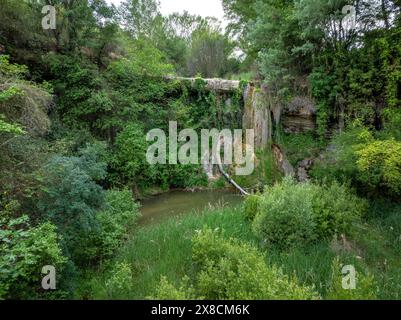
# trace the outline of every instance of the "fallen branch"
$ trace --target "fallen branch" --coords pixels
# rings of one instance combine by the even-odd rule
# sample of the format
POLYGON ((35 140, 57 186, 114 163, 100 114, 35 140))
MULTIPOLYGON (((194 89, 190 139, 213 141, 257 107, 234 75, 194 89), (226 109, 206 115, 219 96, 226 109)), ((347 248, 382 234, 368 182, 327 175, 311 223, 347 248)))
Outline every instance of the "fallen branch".
POLYGON ((218 166, 219 170, 229 183, 233 185, 235 188, 241 192, 241 194, 246 196, 251 195, 246 191, 233 180, 224 170, 223 166, 221 162, 220 152, 221 146, 221 139, 219 139, 216 150, 215 158, 217 161, 218 166))

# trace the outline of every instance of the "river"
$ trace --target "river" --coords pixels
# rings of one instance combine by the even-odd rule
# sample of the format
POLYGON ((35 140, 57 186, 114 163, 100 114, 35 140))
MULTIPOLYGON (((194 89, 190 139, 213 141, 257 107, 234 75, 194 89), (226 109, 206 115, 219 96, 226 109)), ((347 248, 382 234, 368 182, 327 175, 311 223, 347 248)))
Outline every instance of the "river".
POLYGON ((142 216, 139 222, 140 225, 145 225, 159 222, 169 217, 183 215, 192 212, 200 212, 209 207, 218 205, 221 206, 234 206, 242 202, 242 195, 231 190, 208 190, 192 192, 190 191, 175 190, 146 199, 141 202, 141 212, 142 216))

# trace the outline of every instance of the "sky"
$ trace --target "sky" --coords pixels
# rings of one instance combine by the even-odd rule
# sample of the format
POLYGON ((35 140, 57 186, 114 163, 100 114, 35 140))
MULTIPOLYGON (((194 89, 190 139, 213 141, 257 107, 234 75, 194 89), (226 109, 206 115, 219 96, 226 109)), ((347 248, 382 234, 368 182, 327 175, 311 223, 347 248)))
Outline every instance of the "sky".
MULTIPOLYGON (((215 17, 222 21, 224 26, 226 25, 224 17, 224 13, 222 5, 221 0, 160 0, 160 10, 163 15, 167 15, 171 13, 177 12, 181 13, 186 10, 191 14, 196 14, 204 17, 209 16, 215 17)), ((120 0, 106 0, 110 3, 113 3, 117 5, 122 1, 120 0)))

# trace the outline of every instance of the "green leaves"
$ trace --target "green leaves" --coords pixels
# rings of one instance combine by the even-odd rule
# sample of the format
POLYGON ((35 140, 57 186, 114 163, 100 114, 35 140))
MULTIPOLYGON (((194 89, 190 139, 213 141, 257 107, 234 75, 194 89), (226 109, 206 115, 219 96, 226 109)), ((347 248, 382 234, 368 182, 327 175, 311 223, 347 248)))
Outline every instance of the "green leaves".
POLYGON ((326 186, 322 186, 310 184, 298 184, 291 180, 287 179, 281 183, 266 189, 265 193, 252 199, 247 199, 245 208, 255 208, 256 215, 253 221, 253 228, 255 233, 265 245, 285 249, 306 245, 317 240, 331 240, 333 236, 339 235, 343 233, 351 233, 356 222, 358 222, 366 209, 366 202, 351 194, 346 186, 336 183, 326 186))
POLYGON ((20 78, 18 79, 25 77, 28 73, 28 68, 24 65, 13 64, 9 63, 9 58, 11 58, 7 55, 0 55, 0 76, 3 77, 11 77, 20 78))
POLYGON ((44 187, 37 206, 42 215, 42 217, 51 221, 58 227, 58 231, 63 235, 65 244, 70 256, 73 260, 78 258, 76 252, 80 250, 79 237, 98 228, 96 217, 98 210, 103 209, 105 203, 104 190, 95 182, 105 178, 106 172, 106 164, 100 160, 101 153, 104 149, 104 145, 88 145, 87 148, 81 149, 77 156, 69 157, 65 157, 57 155, 50 159, 44 168, 44 187))
POLYGON ((397 197, 397 196, 401 195, 401 143, 393 139, 388 140, 377 140, 363 146, 360 150, 356 151, 358 158, 356 163, 360 173, 359 179, 373 190, 381 193, 385 191, 391 196, 397 197))
POLYGON ((35 227, 30 227, 28 216, 22 216, 18 218, 0 218, 0 258, 0 299, 10 297, 14 299, 19 298, 31 298, 39 294, 35 292, 40 280, 41 274, 41 268, 46 265, 52 265, 57 268, 57 272, 61 272, 66 259, 62 255, 61 249, 59 245, 59 238, 56 232, 56 227, 49 222, 45 222, 35 227))
POLYGON ((3 120, 5 119, 4 115, 0 114, 0 133, 9 133, 13 134, 18 135, 24 134, 26 132, 17 124, 11 124, 3 120))
POLYGON ((184 299, 229 300, 249 300, 296 299, 319 299, 318 295, 309 287, 301 285, 294 279, 290 278, 283 274, 281 270, 275 266, 266 265, 264 255, 254 247, 232 239, 225 239, 220 231, 203 228, 192 238, 192 258, 196 265, 196 274, 190 283, 189 277, 184 278, 180 289, 175 289, 164 277, 157 289, 157 299, 174 299, 179 298, 184 299))
POLYGON ((118 170, 125 179, 130 182, 134 181, 136 176, 141 172, 142 180, 146 175, 146 169, 148 166, 146 159, 147 143, 145 138, 145 134, 142 128, 139 124, 132 123, 126 127, 124 131, 116 138, 115 155, 112 161, 113 167, 118 170))

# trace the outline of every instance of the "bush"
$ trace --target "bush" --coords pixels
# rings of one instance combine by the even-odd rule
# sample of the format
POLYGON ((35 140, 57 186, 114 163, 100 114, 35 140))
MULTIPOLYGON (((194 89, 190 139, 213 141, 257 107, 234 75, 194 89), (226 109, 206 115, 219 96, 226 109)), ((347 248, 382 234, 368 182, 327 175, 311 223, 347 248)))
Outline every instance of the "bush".
POLYGON ((182 285, 178 289, 172 284, 168 281, 166 277, 162 276, 160 283, 156 289, 155 297, 149 297, 149 299, 156 300, 196 300, 196 296, 193 288, 189 284, 190 279, 184 276, 182 285))
POLYGON ((355 153, 358 155, 357 165, 360 173, 358 178, 373 191, 380 194, 384 191, 388 196, 396 197, 401 195, 401 142, 395 141, 393 138, 388 140, 380 141, 374 141, 366 145, 355 153))
POLYGON ((133 287, 133 276, 132 272, 131 267, 127 262, 123 262, 115 265, 113 269, 113 273, 106 282, 106 286, 107 292, 109 298, 117 299, 122 296, 133 287))
POLYGON ((282 249, 306 244, 311 242, 316 239, 315 229, 316 225, 314 219, 312 201, 312 195, 310 192, 310 185, 304 184, 297 184, 293 181, 286 178, 283 182, 267 189, 259 201, 259 212, 256 216, 253 222, 253 229, 255 233, 265 244, 274 245, 282 249))
POLYGON ((310 173, 313 178, 320 181, 337 181, 344 183, 352 182, 357 186, 359 172, 356 164, 357 158, 356 151, 360 149, 361 146, 372 140, 372 135, 368 130, 356 122, 355 124, 347 129, 348 130, 335 136, 331 142, 329 147, 323 158, 318 159, 315 163, 310 173))
POLYGON ((169 179, 168 183, 170 187, 181 188, 189 188, 197 186, 208 186, 208 179, 203 169, 200 165, 186 164, 188 165, 179 164, 177 165, 170 165, 168 169, 169 171, 169 179))
POLYGON ((52 265, 56 268, 57 274, 59 274, 66 260, 63 256, 59 244, 55 226, 49 222, 45 222, 35 227, 31 227, 27 215, 16 219, 10 219, 0 216, 0 298, 22 299, 38 297, 40 293, 40 280, 43 276, 41 272, 43 266, 52 265))
POLYGON ((117 174, 111 178, 114 183, 118 183, 124 185, 128 185, 136 188, 147 184, 147 178, 151 174, 149 165, 146 160, 146 153, 147 147, 146 136, 142 127, 139 124, 133 123, 126 126, 124 130, 117 136, 111 164, 113 169, 117 174))
POLYGON ((259 205, 261 198, 259 195, 250 195, 245 199, 244 204, 244 213, 247 220, 252 221, 253 221, 259 210, 259 205))
POLYGON ((383 140, 375 139, 371 132, 367 129, 357 124, 334 138, 329 151, 326 153, 324 158, 317 161, 311 171, 312 177, 318 180, 350 182, 362 193, 367 193, 373 196, 379 196, 384 195, 388 197, 397 198, 401 193, 401 143, 390 137, 385 133, 380 134, 383 140))
POLYGON ((267 266, 263 255, 255 247, 232 240, 223 239, 216 230, 206 229, 197 233, 193 240, 193 260, 196 264, 198 272, 196 276, 194 286, 184 285, 178 290, 163 279, 157 290, 158 298, 197 297, 197 299, 218 300, 224 300, 281 299, 317 299, 318 295, 310 288, 298 284, 295 279, 291 279, 284 275, 281 270, 273 266, 267 266))
POLYGON ((325 240, 331 240, 335 235, 346 234, 352 234, 355 226, 360 220, 360 219, 367 209, 367 201, 364 200, 354 195, 348 187, 335 182, 327 186, 320 186, 316 185, 310 186, 311 190, 312 198, 313 213, 315 224, 315 231, 317 238, 325 240))
POLYGON ((335 183, 328 186, 322 186, 310 184, 298 184, 290 179, 285 179, 283 182, 267 189, 258 202, 258 213, 253 222, 253 229, 256 235, 265 243, 284 249, 297 246, 302 246, 319 239, 329 240, 334 236, 344 233, 349 234, 364 212, 367 206, 366 202, 353 195, 346 186, 335 183))
POLYGON ((63 235, 63 241, 67 254, 74 262, 79 264, 83 263, 79 257, 82 250, 82 241, 92 232, 98 229, 98 224, 96 220, 96 214, 104 205, 104 190, 95 182, 105 177, 105 172, 106 164, 102 162, 98 162, 98 158, 103 150, 104 146, 101 144, 82 149, 77 156, 70 157, 54 156, 44 167, 45 172, 42 173, 44 181, 43 193, 38 202, 38 208, 44 218, 50 220, 58 227, 58 231, 63 235))
POLYGON ((114 254, 116 249, 120 246, 128 232, 128 230, 134 226, 140 216, 138 204, 134 202, 131 192, 127 190, 120 191, 116 190, 111 190, 106 192, 106 209, 96 214, 96 219, 99 229, 92 233, 89 243, 83 249, 82 254, 90 261, 110 258, 114 254))
POLYGON ((364 275, 363 273, 359 272, 356 273, 356 278, 355 289, 345 289, 342 287, 343 275, 341 274, 342 266, 340 263, 338 256, 337 258, 333 260, 332 267, 332 276, 331 283, 329 289, 327 293, 327 299, 332 300, 372 300, 377 298, 377 289, 373 275, 364 275))

